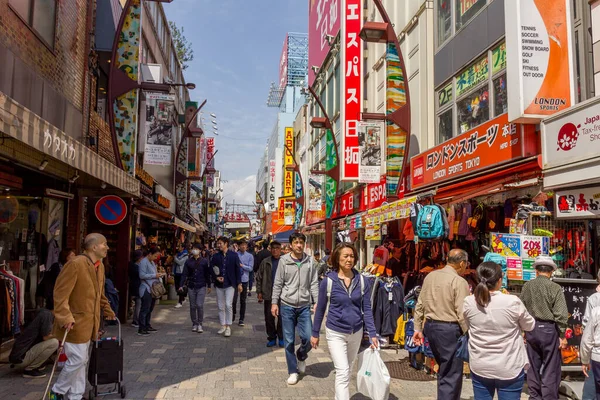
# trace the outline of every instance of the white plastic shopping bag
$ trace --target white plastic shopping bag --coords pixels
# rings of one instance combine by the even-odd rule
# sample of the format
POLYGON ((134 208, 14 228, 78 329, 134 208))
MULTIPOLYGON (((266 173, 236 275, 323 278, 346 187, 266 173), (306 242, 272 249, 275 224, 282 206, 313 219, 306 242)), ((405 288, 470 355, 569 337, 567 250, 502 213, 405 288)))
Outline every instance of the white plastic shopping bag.
POLYGON ((390 376, 388 370, 381 357, 379 349, 370 349, 370 348, 359 354, 358 360, 359 364, 359 369, 357 377, 357 385, 358 391, 374 400, 387 400, 389 396, 390 376))

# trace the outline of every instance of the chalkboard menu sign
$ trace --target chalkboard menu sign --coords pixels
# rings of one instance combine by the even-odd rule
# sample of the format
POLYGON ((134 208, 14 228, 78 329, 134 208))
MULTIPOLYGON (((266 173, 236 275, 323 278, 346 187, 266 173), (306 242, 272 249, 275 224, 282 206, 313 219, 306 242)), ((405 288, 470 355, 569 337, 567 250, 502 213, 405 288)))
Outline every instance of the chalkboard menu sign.
POLYGON ((598 285, 597 280, 581 279, 565 279, 555 278, 552 280, 561 286, 564 293, 569 314, 568 324, 565 336, 567 339, 568 344, 567 348, 562 350, 562 362, 563 370, 567 370, 572 368, 579 370, 581 363, 579 356, 579 347, 583 330, 582 322, 586 307, 588 297, 594 294, 598 285))

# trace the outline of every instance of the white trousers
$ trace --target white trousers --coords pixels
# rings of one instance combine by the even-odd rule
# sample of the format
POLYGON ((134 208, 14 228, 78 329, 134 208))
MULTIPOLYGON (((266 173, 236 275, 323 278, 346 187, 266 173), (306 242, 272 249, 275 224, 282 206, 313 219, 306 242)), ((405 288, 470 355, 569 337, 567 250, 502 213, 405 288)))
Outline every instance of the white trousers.
POLYGON ((352 365, 357 356, 363 335, 363 329, 353 334, 343 334, 326 328, 326 337, 331 357, 336 371, 335 382, 335 400, 350 400, 350 395, 349 386, 350 382, 352 365))
POLYGON ((90 342, 79 344, 64 342, 64 351, 67 357, 67 360, 57 380, 52 389, 55 393, 62 394, 70 400, 80 400, 85 392, 87 379, 86 375, 89 358, 89 354, 90 342))
POLYGON ((217 302, 218 307, 219 311, 219 316, 220 322, 222 326, 228 325, 232 325, 233 313, 233 301, 234 295, 236 288, 232 287, 222 289, 224 288, 216 288, 217 302))

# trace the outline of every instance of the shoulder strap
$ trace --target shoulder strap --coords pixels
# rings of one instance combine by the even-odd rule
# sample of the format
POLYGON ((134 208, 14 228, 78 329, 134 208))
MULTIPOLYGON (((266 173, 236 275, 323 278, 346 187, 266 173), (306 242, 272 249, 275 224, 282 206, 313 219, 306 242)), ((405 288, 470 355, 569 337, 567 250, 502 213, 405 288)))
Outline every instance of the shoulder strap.
POLYGON ((324 278, 327 280, 327 303, 326 311, 325 315, 328 315, 328 311, 330 303, 330 299, 332 290, 333 281, 331 278, 327 277, 324 278))
POLYGON ((361 274, 359 275, 360 279, 361 298, 361 313, 364 317, 364 309, 363 311, 364 305, 363 307, 364 301, 364 276, 361 274))

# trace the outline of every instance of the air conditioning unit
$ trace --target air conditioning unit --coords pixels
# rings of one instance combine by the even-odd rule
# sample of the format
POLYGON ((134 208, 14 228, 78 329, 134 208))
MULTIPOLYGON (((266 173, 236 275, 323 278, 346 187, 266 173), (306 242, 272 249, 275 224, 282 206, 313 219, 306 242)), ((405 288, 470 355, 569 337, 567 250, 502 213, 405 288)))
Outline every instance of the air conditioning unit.
POLYGON ((141 64, 141 74, 143 82, 155 83, 159 83, 159 84, 163 83, 162 78, 162 64, 141 64))

